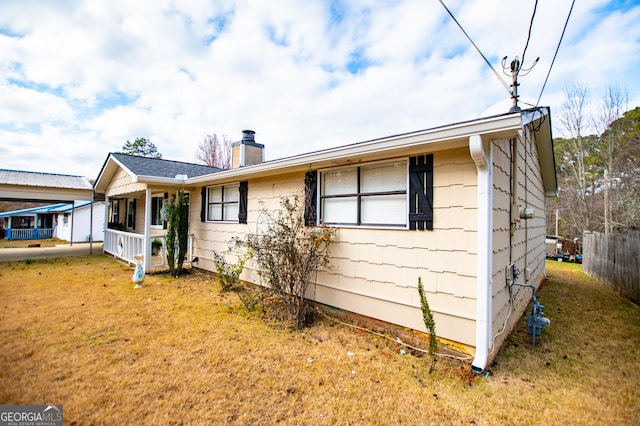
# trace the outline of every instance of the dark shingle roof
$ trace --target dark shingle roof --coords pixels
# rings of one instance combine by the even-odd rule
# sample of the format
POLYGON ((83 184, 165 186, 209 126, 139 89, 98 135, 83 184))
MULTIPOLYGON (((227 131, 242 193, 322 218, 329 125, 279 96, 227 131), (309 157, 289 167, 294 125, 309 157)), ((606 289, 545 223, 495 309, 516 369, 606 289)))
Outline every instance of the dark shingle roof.
POLYGON ((196 164, 183 162, 137 156, 120 153, 111 153, 111 155, 133 173, 139 176, 149 176, 169 178, 174 178, 178 175, 187 175, 188 178, 214 173, 223 170, 219 168, 196 164))

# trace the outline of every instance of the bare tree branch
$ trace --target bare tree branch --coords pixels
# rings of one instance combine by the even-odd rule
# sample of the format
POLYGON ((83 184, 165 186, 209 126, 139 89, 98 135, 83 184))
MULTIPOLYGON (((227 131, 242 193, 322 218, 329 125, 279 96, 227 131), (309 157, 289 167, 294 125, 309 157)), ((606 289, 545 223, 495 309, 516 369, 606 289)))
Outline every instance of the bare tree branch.
POLYGON ((199 144, 195 155, 196 161, 211 167, 218 167, 224 169, 229 169, 231 165, 231 141, 225 136, 222 137, 222 143, 215 132, 213 135, 206 135, 204 139, 199 144))

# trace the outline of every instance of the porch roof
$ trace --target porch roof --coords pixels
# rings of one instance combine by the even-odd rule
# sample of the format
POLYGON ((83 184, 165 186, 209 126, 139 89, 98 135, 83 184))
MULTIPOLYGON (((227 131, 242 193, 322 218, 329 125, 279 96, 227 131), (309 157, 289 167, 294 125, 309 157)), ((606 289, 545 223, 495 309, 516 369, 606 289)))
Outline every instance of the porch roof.
MULTIPOLYGON (((0 218, 8 217, 27 214, 37 214, 60 213, 70 212, 73 209, 78 210, 78 209, 86 207, 92 203, 89 201, 75 201, 73 204, 73 208, 71 203, 61 203, 45 206, 23 209, 11 211, 0 213, 0 218)), ((97 202, 93 203, 96 204, 97 202)))
POLYGON ((118 169, 121 168, 127 172, 131 177, 133 182, 140 182, 182 185, 186 177, 195 177, 214 173, 224 170, 219 168, 196 164, 177 161, 144 157, 120 153, 110 153, 107 158, 99 174, 95 184, 96 191, 101 193, 105 191, 109 183, 118 169))

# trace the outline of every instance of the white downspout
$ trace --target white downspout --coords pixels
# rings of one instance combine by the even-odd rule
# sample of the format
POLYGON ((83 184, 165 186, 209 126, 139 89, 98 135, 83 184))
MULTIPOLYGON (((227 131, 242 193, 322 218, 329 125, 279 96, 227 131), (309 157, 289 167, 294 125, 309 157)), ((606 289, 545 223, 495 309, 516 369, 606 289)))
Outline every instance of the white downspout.
POLYGON ((144 233, 143 247, 144 263, 143 267, 145 273, 149 271, 151 267, 151 261, 150 257, 151 251, 150 228, 151 220, 151 191, 148 187, 145 192, 145 210, 144 233))
POLYGON ((481 135, 472 135, 469 139, 470 154, 476 165, 478 178, 477 223, 477 281, 476 310, 476 340, 475 357, 472 363, 472 370, 477 373, 481 373, 486 369, 492 338, 492 256, 493 247, 492 238, 493 234, 492 165, 492 152, 490 142, 485 149, 481 135))

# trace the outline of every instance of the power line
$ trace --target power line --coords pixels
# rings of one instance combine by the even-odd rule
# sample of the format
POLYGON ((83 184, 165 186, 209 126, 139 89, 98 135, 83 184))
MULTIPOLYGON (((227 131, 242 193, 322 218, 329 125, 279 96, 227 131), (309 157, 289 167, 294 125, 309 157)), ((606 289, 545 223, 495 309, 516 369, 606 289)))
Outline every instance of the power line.
POLYGON ((442 0, 439 0, 440 3, 454 21, 465 35, 487 64, 493 72, 494 74, 499 80, 510 94, 512 93, 508 85, 500 76, 482 52, 467 33, 455 17, 442 0))
POLYGON ((538 2, 538 0, 536 0, 534 6, 533 12, 531 18, 528 33, 527 39, 522 55, 522 64, 524 65, 525 60, 525 56, 529 43, 531 36, 533 23, 537 8, 538 2))
POLYGON ((554 54, 553 59, 550 66, 546 77, 536 104, 536 109, 540 102, 543 92, 545 88, 553 66, 557 55, 567 27, 575 2, 575 0, 573 0, 566 20, 564 26, 563 30, 554 54))

